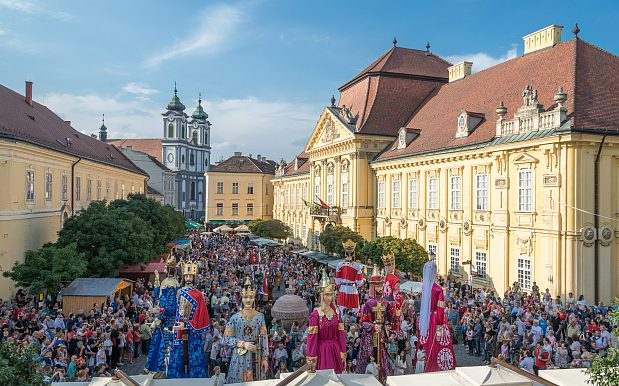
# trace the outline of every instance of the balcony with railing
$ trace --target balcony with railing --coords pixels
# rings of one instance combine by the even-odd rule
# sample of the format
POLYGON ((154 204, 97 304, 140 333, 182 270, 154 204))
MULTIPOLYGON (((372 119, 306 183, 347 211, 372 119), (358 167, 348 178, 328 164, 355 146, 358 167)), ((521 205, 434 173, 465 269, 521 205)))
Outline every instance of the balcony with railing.
POLYGON ((310 214, 312 217, 322 221, 333 222, 338 222, 341 215, 341 208, 337 207, 333 207, 325 208, 321 206, 314 206, 310 208, 310 214))

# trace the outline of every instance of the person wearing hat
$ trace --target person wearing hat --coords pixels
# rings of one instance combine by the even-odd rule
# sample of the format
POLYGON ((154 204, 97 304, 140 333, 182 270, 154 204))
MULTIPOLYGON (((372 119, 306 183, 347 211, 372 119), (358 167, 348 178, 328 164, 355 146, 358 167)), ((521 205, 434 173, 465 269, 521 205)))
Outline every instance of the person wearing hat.
POLYGON ((227 383, 249 382, 266 379, 269 362, 269 350, 268 333, 265 321, 264 315, 254 309, 256 291, 251 282, 250 277, 247 275, 241 293, 243 309, 231 317, 224 330, 224 344, 234 349, 231 358, 227 376, 227 383))
POLYGON ((310 366, 309 372, 317 370, 332 369, 339 374, 343 372, 346 362, 346 333, 340 312, 334 302, 335 285, 329 279, 323 268, 322 277, 318 289, 320 293, 320 305, 310 314, 307 343, 307 362, 310 366))

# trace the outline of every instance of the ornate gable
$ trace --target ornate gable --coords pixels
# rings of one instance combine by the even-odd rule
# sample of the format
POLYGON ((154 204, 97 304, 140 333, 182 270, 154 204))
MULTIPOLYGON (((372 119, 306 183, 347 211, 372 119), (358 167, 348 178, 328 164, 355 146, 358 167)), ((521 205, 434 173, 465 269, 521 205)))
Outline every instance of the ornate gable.
POLYGON ((325 147, 340 142, 354 138, 354 135, 348 125, 342 122, 342 117, 336 114, 328 108, 325 108, 306 146, 305 151, 309 152, 315 149, 325 147))

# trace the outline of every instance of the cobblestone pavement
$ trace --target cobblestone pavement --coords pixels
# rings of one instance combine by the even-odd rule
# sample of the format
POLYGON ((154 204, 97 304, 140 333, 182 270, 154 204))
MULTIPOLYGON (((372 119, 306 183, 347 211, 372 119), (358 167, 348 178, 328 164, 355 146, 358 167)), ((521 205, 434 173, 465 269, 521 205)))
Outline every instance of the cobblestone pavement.
POLYGON ((129 375, 137 375, 142 374, 143 371, 146 363, 147 355, 140 355, 140 357, 135 359, 134 360, 132 364, 126 363, 125 364, 125 365, 119 367, 119 369, 123 371, 129 375))
POLYGON ((480 366, 485 364, 483 362, 483 357, 479 357, 472 355, 468 355, 468 349, 460 343, 461 344, 454 345, 454 349, 456 356, 456 362, 458 367, 480 366))

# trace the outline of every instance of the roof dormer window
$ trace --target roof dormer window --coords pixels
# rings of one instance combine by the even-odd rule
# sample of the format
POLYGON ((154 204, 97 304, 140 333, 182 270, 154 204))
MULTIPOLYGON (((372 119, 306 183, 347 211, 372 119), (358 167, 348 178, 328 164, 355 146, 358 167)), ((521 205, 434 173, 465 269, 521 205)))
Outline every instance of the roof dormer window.
POLYGON ((420 130, 416 129, 412 129, 404 127, 400 127, 398 134, 397 147, 398 150, 406 148, 420 133, 420 130))
POLYGON ((484 119, 484 114, 471 112, 464 110, 462 110, 458 116, 457 123, 456 138, 467 138, 484 119))

